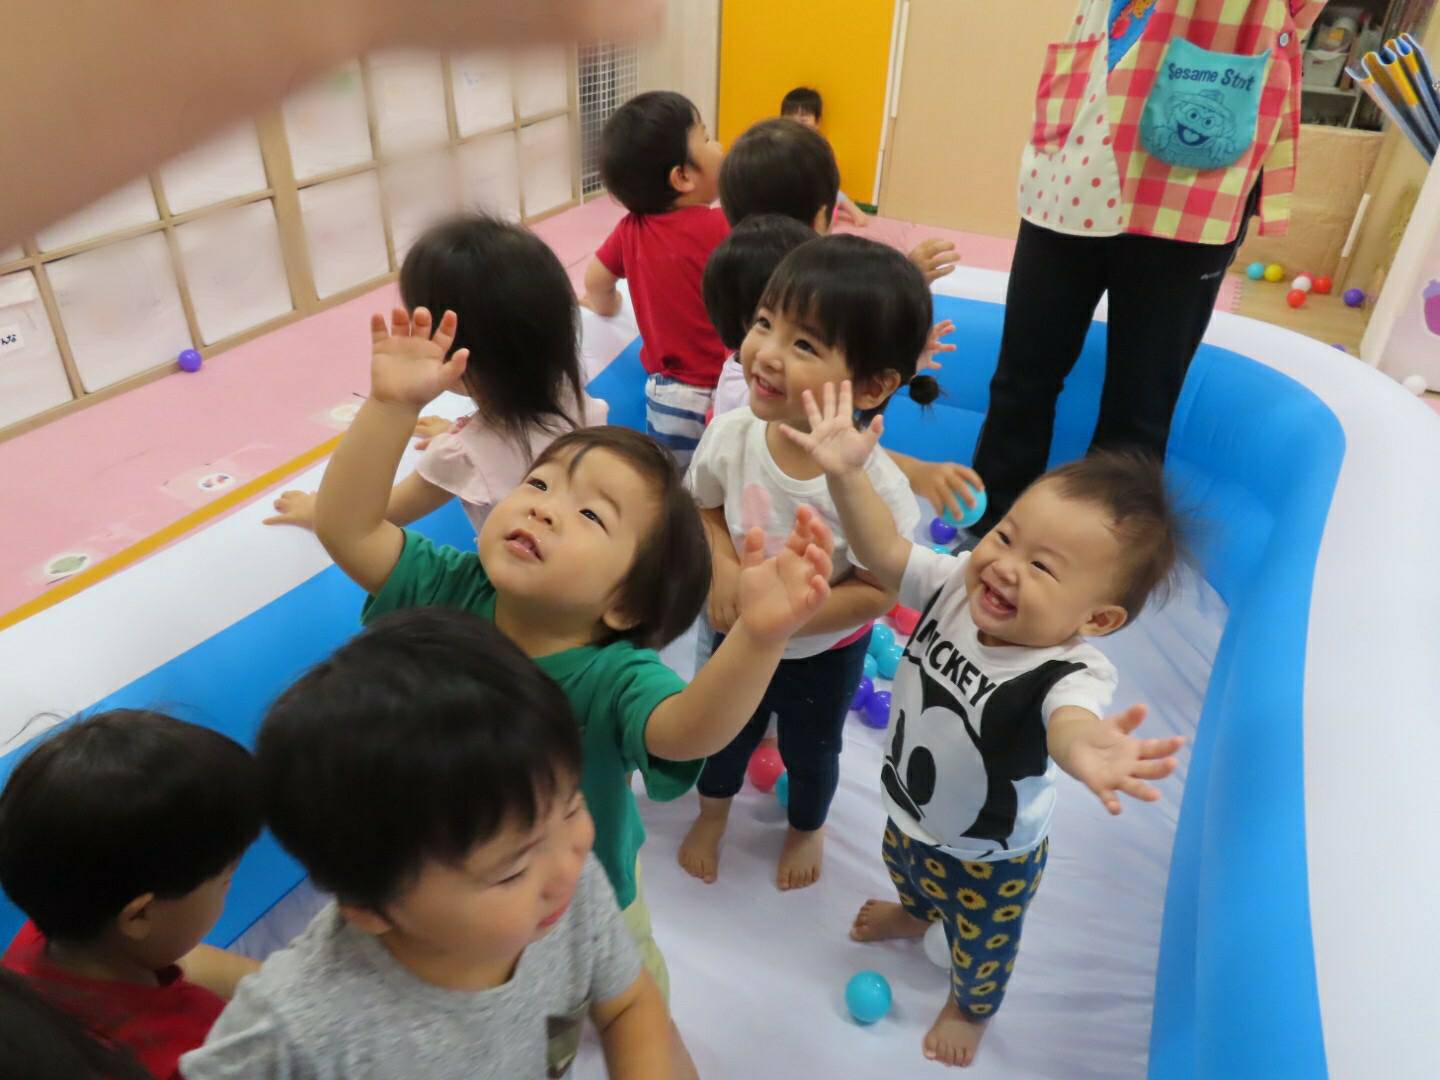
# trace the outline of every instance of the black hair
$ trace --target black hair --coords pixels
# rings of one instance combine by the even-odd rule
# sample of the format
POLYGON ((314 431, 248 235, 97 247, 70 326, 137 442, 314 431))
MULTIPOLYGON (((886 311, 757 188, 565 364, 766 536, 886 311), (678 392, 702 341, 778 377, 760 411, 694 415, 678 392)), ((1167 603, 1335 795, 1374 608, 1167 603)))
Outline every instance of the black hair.
POLYGON ((789 91, 784 97, 779 111, 783 118, 799 113, 806 113, 813 116, 817 122, 822 119, 823 102, 819 92, 811 87, 800 86, 789 91))
POLYGON ((735 141, 721 164, 718 186, 722 208, 732 226, 754 214, 780 213, 813 228, 817 214, 823 211, 829 223, 839 196, 840 174, 831 146, 822 135, 789 118, 771 119, 757 122, 735 141))
POLYGON ((535 465, 568 457, 568 468, 573 470, 584 456, 598 448, 619 457, 643 477, 652 492, 658 510, 656 524, 642 540, 630 568, 618 589, 618 609, 635 623, 627 630, 611 633, 600 641, 629 640, 638 646, 659 649, 670 643, 694 623, 705 603, 711 583, 711 557, 699 513, 669 452, 652 438, 624 427, 609 425, 581 429, 557 438, 536 460, 535 465))
POLYGON ((630 212, 640 214, 662 213, 671 209, 679 194, 671 184, 670 175, 674 168, 692 165, 688 140, 690 130, 701 123, 699 112, 687 97, 672 91, 652 91, 637 95, 619 107, 605 123, 600 140, 599 165, 601 177, 608 191, 630 212))
POLYGON ((582 411, 584 376, 578 348, 579 318, 575 292, 562 264, 548 245, 524 227, 484 215, 462 214, 440 222, 425 231, 408 252, 398 276, 403 305, 410 310, 424 306, 438 319, 446 309, 457 313, 457 330, 453 348, 471 350, 464 382, 486 426, 503 434, 527 455, 536 429, 559 433, 583 424, 582 411))
POLYGON ((0 969, 0 1077, 16 1080, 152 1080, 152 1074, 141 1066, 126 1048, 88 1029, 78 1018, 53 1005, 38 988, 12 972, 0 969))
POLYGON ((163 899, 181 898, 226 870, 256 839, 262 825, 254 759, 239 743, 216 731, 153 711, 120 709, 76 719, 42 738, 16 767, 0 797, 0 886, 45 936, 62 941, 89 942, 100 936, 131 900, 150 892, 163 899))
POLYGON ((381 912, 411 885, 427 860, 456 862, 507 826, 530 828, 581 774, 580 736, 565 693, 490 622, 460 611, 421 607, 386 615, 296 681, 272 706, 262 724, 256 750, 267 818, 276 837, 322 888, 334 892, 340 901, 381 912))
MULTIPOLYGON (((852 380, 856 384, 894 370, 917 404, 928 405, 939 395, 939 385, 932 376, 916 374, 919 359, 928 339, 933 317, 932 296, 921 272, 908 258, 890 246, 856 236, 836 235, 814 239, 787 255, 771 278, 758 306, 812 325, 828 345, 843 350, 852 380)), ((884 403, 858 414, 863 423, 885 409, 884 403)))
POLYGON ((787 254, 817 236, 811 227, 783 214, 763 214, 747 217, 735 226, 708 258, 702 282, 702 291, 707 312, 723 344, 731 350, 738 349, 750 326, 760 298, 772 274, 787 254))

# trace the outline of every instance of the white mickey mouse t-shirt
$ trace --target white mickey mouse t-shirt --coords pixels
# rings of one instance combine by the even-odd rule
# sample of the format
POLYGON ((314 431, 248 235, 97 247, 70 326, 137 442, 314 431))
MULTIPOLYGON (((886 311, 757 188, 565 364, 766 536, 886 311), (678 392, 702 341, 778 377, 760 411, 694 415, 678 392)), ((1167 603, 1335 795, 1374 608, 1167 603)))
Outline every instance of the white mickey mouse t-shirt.
POLYGON ((900 589, 900 602, 922 612, 894 681, 889 745, 882 771, 882 793, 889 816, 910 837, 972 862, 1014 857, 1038 846, 1047 834, 1055 800, 1054 783, 1057 767, 1047 753, 1047 724, 1056 709, 1072 705, 1103 716, 1118 682, 1115 669, 1099 650, 1077 638, 1052 648, 982 645, 964 584, 968 553, 954 558, 914 545, 900 589))

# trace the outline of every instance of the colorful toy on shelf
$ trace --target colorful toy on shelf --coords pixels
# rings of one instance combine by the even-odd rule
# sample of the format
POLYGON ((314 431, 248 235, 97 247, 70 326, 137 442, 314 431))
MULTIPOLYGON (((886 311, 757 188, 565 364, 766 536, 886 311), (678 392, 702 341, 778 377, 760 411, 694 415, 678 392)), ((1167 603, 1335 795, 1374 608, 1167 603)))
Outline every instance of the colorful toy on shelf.
POLYGON ((1286 297, 1287 304, 1294 309, 1298 309, 1304 305, 1309 293, 1297 288, 1289 291, 1286 297))
POLYGON ((1325 295, 1329 295, 1333 288, 1333 279, 1325 275, 1321 275, 1314 278, 1313 291, 1318 294, 1325 295))
POLYGON ((1347 290, 1343 295, 1343 300, 1346 306, 1357 309, 1363 307, 1366 301, 1366 294, 1361 288, 1352 288, 1347 290))
POLYGON ((1292 284, 1292 290, 1296 290, 1308 293, 1313 289, 1314 282, 1312 278, 1304 273, 1295 278, 1292 284))
POLYGON ((199 351, 189 347, 178 354, 178 364, 181 370, 188 373, 194 373, 199 371, 203 364, 203 357, 199 351))
POLYGON ((1250 280, 1259 281, 1264 278, 1266 267, 1263 262, 1256 261, 1248 265, 1246 272, 1247 276, 1250 280))
POLYGON ((1272 263, 1267 266, 1264 272, 1264 277, 1266 281, 1273 283, 1278 283, 1286 276, 1283 267, 1279 264, 1272 263))

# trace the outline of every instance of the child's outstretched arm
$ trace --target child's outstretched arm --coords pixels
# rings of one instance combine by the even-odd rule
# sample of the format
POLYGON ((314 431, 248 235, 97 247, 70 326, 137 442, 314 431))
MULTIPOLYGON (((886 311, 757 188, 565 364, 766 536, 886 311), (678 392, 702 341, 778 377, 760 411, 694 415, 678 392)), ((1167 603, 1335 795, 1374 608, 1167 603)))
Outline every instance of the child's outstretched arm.
POLYGON ((608 1076, 613 1080, 667 1080, 672 1076, 670 1024, 664 1000, 650 975, 643 970, 634 983, 617 997, 597 1003, 590 1010, 591 1018, 599 1033, 605 1056, 608 1076))
POLYGON ((805 433, 783 424, 780 431, 808 453, 827 476, 827 485, 838 510, 850 547, 880 587, 891 593, 898 592, 913 543, 898 533, 888 507, 873 488, 863 468, 876 447, 883 429, 883 418, 878 414, 864 431, 855 429, 851 382, 841 382, 838 394, 834 385, 827 383, 823 390, 823 410, 808 389, 803 397, 811 432, 805 433))
POLYGON ((1063 706, 1055 710, 1048 723, 1047 745, 1049 754, 1062 769, 1082 782, 1098 797, 1112 815, 1118 815, 1122 808, 1116 792, 1122 792, 1138 800, 1152 802, 1160 798, 1160 791, 1144 781, 1163 779, 1175 770, 1177 763, 1173 756, 1184 743, 1182 736, 1154 739, 1137 739, 1131 734, 1145 718, 1146 706, 1134 705, 1123 712, 1104 719, 1086 709, 1075 706, 1063 706))
POLYGON ((618 314, 622 306, 622 301, 616 286, 619 280, 598 258, 592 258, 585 275, 585 294, 579 303, 602 316, 609 317, 618 314))
POLYGON ((789 638, 816 613, 828 595, 834 537, 811 508, 801 507, 786 547, 770 559, 763 556, 764 536, 758 527, 747 534, 739 583, 739 618, 720 646, 683 692, 667 698, 649 715, 645 736, 647 750, 656 757, 685 762, 710 755, 726 747, 754 713, 779 663, 789 638))
POLYGON ((439 394, 458 385, 467 364, 468 349, 446 359, 456 331, 456 316, 447 310, 433 333, 431 313, 418 307, 412 316, 397 307, 388 326, 382 314, 371 317, 372 347, 371 392, 334 454, 322 480, 315 507, 316 536, 343 571, 371 594, 380 590, 403 552, 403 531, 385 518, 393 477, 422 407, 439 394))

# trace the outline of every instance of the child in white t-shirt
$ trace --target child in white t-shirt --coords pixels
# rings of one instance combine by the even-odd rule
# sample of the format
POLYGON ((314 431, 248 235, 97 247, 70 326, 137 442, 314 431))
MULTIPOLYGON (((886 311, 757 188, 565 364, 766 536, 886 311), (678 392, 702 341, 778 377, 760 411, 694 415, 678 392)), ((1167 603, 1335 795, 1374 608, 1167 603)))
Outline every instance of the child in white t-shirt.
POLYGON ((1174 570, 1179 535, 1158 462, 1136 455, 1100 453, 1056 469, 1035 482, 972 552, 953 559, 907 540, 867 477, 882 425, 878 416, 865 431, 854 426, 850 385, 823 387, 824 408, 807 399, 809 430, 785 432, 824 472, 847 539, 877 581, 922 613, 894 682, 890 743, 881 778, 888 820, 882 853, 901 903, 868 900, 856 917, 851 936, 861 941, 923 936, 932 920, 943 922, 952 962, 951 995, 924 1040, 924 1056, 952 1065, 969 1065, 1012 972, 1024 915, 1044 871, 1058 768, 1087 785, 1113 815, 1121 812, 1118 791, 1149 802, 1160 796, 1147 782, 1173 773, 1182 738, 1138 740, 1131 735, 1146 714, 1142 705, 1105 719, 1118 676, 1110 662, 1084 639, 1110 634, 1138 613, 1174 570))

